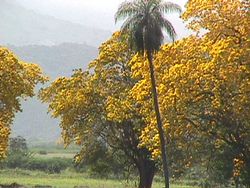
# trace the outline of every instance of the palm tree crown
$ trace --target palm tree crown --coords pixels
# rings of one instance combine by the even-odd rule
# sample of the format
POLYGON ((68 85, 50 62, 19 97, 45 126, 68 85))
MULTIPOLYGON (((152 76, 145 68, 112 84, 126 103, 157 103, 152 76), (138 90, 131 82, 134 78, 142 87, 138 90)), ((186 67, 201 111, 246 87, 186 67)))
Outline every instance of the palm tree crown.
POLYGON ((148 53, 152 53, 159 50, 160 47, 164 38, 163 33, 163 28, 172 40, 174 40, 176 35, 175 30, 173 26, 164 16, 165 13, 176 12, 181 13, 181 8, 179 5, 161 0, 133 0, 131 1, 126 1, 121 4, 118 9, 115 16, 115 21, 121 20, 125 20, 121 28, 121 32, 130 32, 131 39, 131 43, 135 46, 137 51, 142 52, 146 51, 148 53))

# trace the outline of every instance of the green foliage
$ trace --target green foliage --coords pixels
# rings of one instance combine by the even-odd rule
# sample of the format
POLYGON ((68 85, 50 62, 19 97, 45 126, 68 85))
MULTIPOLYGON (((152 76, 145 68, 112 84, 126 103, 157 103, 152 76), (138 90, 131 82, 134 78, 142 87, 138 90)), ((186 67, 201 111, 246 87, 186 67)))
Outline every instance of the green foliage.
POLYGON ((10 138, 9 144, 10 152, 11 153, 19 152, 20 153, 27 152, 28 150, 27 144, 25 138, 24 138, 20 136, 14 138, 10 138))
POLYGON ((63 170, 65 170, 65 169, 73 166, 72 163, 71 159, 59 158, 42 159, 36 158, 34 158, 30 160, 25 167, 26 169, 33 170, 38 170, 43 171, 49 173, 59 173, 63 170))
MULTIPOLYGON (((7 158, 1 164, 2 168, 9 168, 14 169, 18 168, 22 169, 37 170, 43 171, 49 173, 60 173, 61 171, 67 169, 65 168, 73 167, 72 163, 73 164, 71 159, 62 158, 56 157, 58 158, 35 158, 33 153, 30 152, 27 146, 26 141, 23 137, 18 136, 14 138, 10 138, 9 147, 9 152, 7 158)), ((47 152, 43 150, 42 153, 46 155, 47 152)))
POLYGON ((6 160, 3 161, 2 166, 9 168, 25 168, 27 164, 32 157, 32 154, 28 151, 28 147, 27 146, 26 141, 23 137, 19 136, 18 137, 12 138, 10 138, 9 143, 9 151, 6 160))
POLYGON ((81 163, 77 164, 75 168, 80 172, 87 171, 92 177, 109 178, 113 177, 118 178, 122 177, 125 166, 124 155, 116 151, 116 152, 103 143, 97 141, 97 142, 93 143, 91 146, 92 149, 85 153, 83 159, 81 163))
POLYGON ((232 174, 234 166, 233 162, 234 156, 232 152, 231 153, 231 148, 227 147, 226 147, 218 151, 214 151, 213 157, 210 160, 208 164, 209 165, 208 168, 207 172, 208 174, 208 178, 207 178, 209 182, 217 183, 221 185, 226 185, 229 183, 232 176, 232 174))

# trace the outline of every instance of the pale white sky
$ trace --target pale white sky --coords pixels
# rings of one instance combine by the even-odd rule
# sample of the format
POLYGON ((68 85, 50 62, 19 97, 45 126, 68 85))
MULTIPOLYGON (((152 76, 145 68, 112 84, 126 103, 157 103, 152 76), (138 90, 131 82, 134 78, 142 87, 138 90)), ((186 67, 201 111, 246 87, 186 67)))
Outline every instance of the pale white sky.
MULTIPOLYGON (((114 20, 114 15, 118 7, 123 0, 15 0, 24 6, 28 8, 36 11, 43 14, 47 14, 55 17, 61 19, 93 27, 101 28, 107 30, 114 31, 118 29, 120 25, 119 24, 115 25, 114 20)), ((180 38, 187 35, 191 33, 185 29, 185 26, 182 21, 177 14, 171 14, 166 16, 173 24, 180 38)), ((187 0, 165 0, 170 1, 179 4, 184 10, 184 6, 187 0)))

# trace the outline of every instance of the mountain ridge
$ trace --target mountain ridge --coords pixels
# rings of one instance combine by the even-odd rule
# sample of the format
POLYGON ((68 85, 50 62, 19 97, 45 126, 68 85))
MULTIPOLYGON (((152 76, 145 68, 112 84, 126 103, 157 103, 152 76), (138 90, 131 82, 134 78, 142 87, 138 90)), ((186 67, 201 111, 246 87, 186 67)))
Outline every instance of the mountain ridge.
POLYGON ((92 60, 97 56, 98 52, 97 48, 86 44, 66 43, 67 42, 52 46, 40 45, 34 45, 16 46, 12 45, 6 46, 13 51, 16 56, 20 59, 27 62, 39 64, 44 71, 44 73, 54 79, 60 76, 70 76, 73 69, 79 69, 77 68, 87 69, 88 63, 92 60))
MULTIPOLYGON (((64 76, 69 76, 72 74, 72 70, 79 68, 86 69, 89 62, 97 56, 98 52, 97 48, 84 44, 65 43, 54 46, 31 45, 21 46, 8 46, 14 53, 20 59, 27 62, 39 64, 43 69, 45 74, 51 78, 51 81, 59 77, 64 76)), ((59 125, 59 120, 50 117, 50 114, 47 113, 48 109, 47 104, 42 104, 40 100, 35 97, 22 102, 22 106, 23 112, 17 113, 14 122, 12 126, 12 136, 16 136, 19 135, 27 139, 30 144, 38 143, 45 140, 49 143, 55 142, 60 136, 61 131, 59 125)), ((46 87, 44 86, 40 86, 36 88, 39 89, 39 87, 46 87)))
POLYGON ((41 14, 25 8, 17 3, 3 0, 0 7, 0 43, 6 45, 15 45, 20 46, 32 44, 45 45, 56 45, 65 42, 81 43, 85 43, 89 45, 97 47, 111 35, 110 31, 103 30, 98 28, 90 27, 68 21, 58 19, 51 16, 41 14))

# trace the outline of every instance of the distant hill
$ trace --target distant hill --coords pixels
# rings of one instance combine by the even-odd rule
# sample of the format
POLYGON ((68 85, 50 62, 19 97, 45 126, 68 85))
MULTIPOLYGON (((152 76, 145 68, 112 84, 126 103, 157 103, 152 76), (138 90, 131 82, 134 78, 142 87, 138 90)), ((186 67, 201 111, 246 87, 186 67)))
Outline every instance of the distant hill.
POLYGON ((35 45, 17 46, 11 46, 13 45, 8 46, 19 58, 25 61, 38 64, 42 67, 45 73, 46 74, 53 79, 59 76, 70 76, 73 69, 81 68, 86 69, 89 62, 97 56, 98 52, 97 48, 95 47, 84 44, 67 43, 63 43, 58 45, 52 46, 35 45))
MULTIPOLYGON (((53 79, 60 76, 68 76, 72 74, 72 69, 81 68, 85 69, 90 61, 96 57, 98 52, 97 48, 84 44, 64 43, 59 45, 53 46, 48 46, 30 45, 21 47, 13 46, 8 46, 19 58, 25 61, 39 64, 43 69, 45 73, 53 79)), ((49 114, 47 114, 47 105, 42 103, 34 97, 23 102, 23 112, 17 114, 14 123, 12 127, 12 135, 20 135, 27 139, 31 144, 44 142, 47 143, 56 141, 60 135, 59 121, 51 118, 49 114)))
POLYGON ((80 24, 77 24, 66 21, 60 20, 50 16, 42 15, 30 10, 28 10, 21 6, 14 0, 0 0, 0 44, 7 45, 7 44, 20 46, 30 44, 51 45, 55 45, 66 42, 79 43, 85 43, 92 46, 98 46, 110 36, 111 32, 95 28, 91 28, 80 24))
POLYGON ((29 145, 56 143, 56 142, 60 136, 61 132, 59 125, 59 120, 57 119, 51 118, 50 114, 47 113, 47 106, 46 104, 42 104, 35 96, 34 98, 32 98, 22 102, 22 107, 23 111, 19 113, 17 113, 13 124, 12 127, 11 137, 20 136, 24 137, 27 141, 29 145))
MULTIPOLYGON (((83 25, 57 19, 53 17, 36 13, 36 12, 27 9, 18 4, 16 0, 0 0, 0 44, 8 47, 22 60, 38 64, 42 67, 46 75, 48 75, 53 81, 56 77, 63 76, 68 76, 72 74, 72 69, 81 68, 85 69, 90 61, 96 57, 97 53, 97 47, 111 35, 111 32, 95 28, 88 27, 83 25)), ((24 137, 32 143, 38 143, 42 141, 47 143, 56 141, 60 134, 59 121, 51 118, 47 113, 47 106, 35 98, 23 102, 23 112, 17 114, 12 129, 12 136, 16 135, 20 135, 24 137)))

